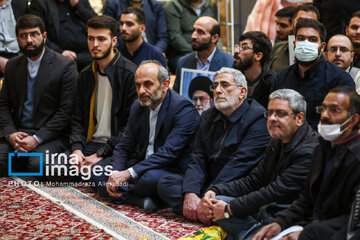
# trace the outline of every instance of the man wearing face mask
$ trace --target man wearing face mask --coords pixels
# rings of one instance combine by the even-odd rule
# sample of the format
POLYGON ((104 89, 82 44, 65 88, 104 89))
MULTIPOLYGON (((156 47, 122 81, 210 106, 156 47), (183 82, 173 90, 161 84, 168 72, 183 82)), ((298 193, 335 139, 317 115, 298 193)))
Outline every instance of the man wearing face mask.
POLYGON ((312 217, 313 221, 306 225, 302 231, 293 233, 290 239, 309 240, 325 240, 346 239, 346 233, 353 200, 360 182, 360 157, 359 153, 360 143, 360 136, 358 132, 358 125, 360 118, 360 96, 351 87, 345 86, 340 86, 330 90, 321 105, 317 107, 317 111, 321 114, 321 120, 319 124, 319 133, 323 137, 319 139, 319 144, 314 150, 311 168, 305 184, 305 189, 298 199, 294 201, 290 207, 277 215, 274 222, 264 227, 253 239, 258 240, 263 239, 264 235, 268 239, 276 235, 281 231, 302 220, 312 217))
POLYGON ((304 96, 307 102, 307 120, 311 127, 316 130, 320 117, 315 111, 315 107, 320 105, 329 90, 337 86, 345 85, 355 89, 355 85, 350 75, 341 69, 330 63, 322 56, 325 46, 326 31, 323 25, 317 21, 312 19, 300 19, 297 24, 295 30, 295 53, 296 63, 279 72, 275 86, 275 89, 288 88, 295 90, 304 96))

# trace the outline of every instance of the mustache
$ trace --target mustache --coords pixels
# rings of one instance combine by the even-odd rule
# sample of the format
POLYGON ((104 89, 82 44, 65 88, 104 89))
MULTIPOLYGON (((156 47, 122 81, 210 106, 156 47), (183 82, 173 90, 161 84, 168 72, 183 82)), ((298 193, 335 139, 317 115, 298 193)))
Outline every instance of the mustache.
POLYGON ((321 119, 321 123, 324 124, 332 124, 332 123, 329 119, 325 118, 323 119, 321 119))
POLYGON ((126 31, 121 31, 121 34, 125 34, 129 35, 130 34, 126 31))
POLYGON ((26 48, 30 46, 36 48, 37 46, 36 45, 32 43, 29 43, 25 45, 25 49, 26 48))

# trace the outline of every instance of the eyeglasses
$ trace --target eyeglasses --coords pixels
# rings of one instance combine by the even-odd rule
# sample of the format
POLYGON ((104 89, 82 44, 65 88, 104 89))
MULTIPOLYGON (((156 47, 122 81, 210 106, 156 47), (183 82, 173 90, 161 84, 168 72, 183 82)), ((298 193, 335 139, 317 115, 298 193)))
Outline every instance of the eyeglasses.
POLYGON ((204 103, 208 101, 209 99, 209 97, 200 96, 198 97, 193 97, 192 99, 195 104, 196 102, 197 104, 198 100, 202 103, 204 103))
POLYGON ((281 110, 268 110, 270 111, 265 111, 264 113, 264 117, 267 118, 271 117, 274 113, 277 118, 283 118, 294 114, 298 114, 295 112, 289 113, 285 111, 281 110))
POLYGON ((41 34, 42 33, 40 33, 37 31, 32 31, 34 32, 26 33, 22 33, 18 34, 18 37, 22 40, 26 40, 28 37, 29 35, 33 40, 38 39, 41 34))
POLYGON ((338 51, 339 49, 341 53, 353 52, 351 51, 353 50, 351 50, 346 47, 339 47, 333 46, 335 47, 330 47, 328 50, 329 52, 334 53, 338 51))
POLYGON ((237 43, 234 47, 240 51, 253 50, 253 48, 251 48, 246 44, 241 45, 241 46, 238 44, 237 43))
POLYGON ((220 88, 226 89, 231 86, 236 86, 241 87, 241 85, 237 84, 231 84, 228 82, 224 81, 220 81, 220 85, 219 82, 215 82, 211 85, 209 87, 210 91, 212 91, 216 90, 219 85, 222 87, 220 88))
POLYGON ((328 106, 330 107, 324 106, 318 106, 316 107, 315 108, 317 113, 320 114, 324 111, 326 111, 326 110, 331 113, 335 114, 337 113, 341 113, 343 110, 338 107, 334 106, 328 106))

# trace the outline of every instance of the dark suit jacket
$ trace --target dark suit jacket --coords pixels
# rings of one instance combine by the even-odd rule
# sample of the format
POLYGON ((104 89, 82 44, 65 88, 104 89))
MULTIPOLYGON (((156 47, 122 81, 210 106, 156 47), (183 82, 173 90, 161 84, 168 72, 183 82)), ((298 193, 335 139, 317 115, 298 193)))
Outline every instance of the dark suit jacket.
POLYGON ((65 50, 72 50, 76 52, 81 52, 79 50, 88 51, 86 42, 87 32, 86 24, 88 20, 92 17, 97 15, 93 10, 87 0, 79 0, 79 3, 73 7, 69 7, 69 11, 74 20, 73 21, 79 24, 85 32, 79 32, 78 38, 79 40, 78 45, 82 46, 74 46, 73 49, 62 49, 60 41, 60 19, 58 7, 57 0, 32 0, 29 11, 29 13, 36 15, 43 19, 46 25, 46 30, 48 34, 46 43, 48 47, 60 53, 61 53, 65 50), (81 44, 80 40, 84 39, 85 44, 81 44), (82 47, 84 49, 79 49, 82 47))
POLYGON ((172 170, 178 172, 184 172, 189 159, 196 129, 197 129, 200 117, 192 103, 172 90, 168 90, 167 94, 163 101, 159 112, 156 126, 154 148, 154 153, 145 160, 146 151, 149 140, 149 115, 150 111, 148 107, 142 107, 137 99, 134 103, 131 108, 129 120, 124 132, 122 141, 116 145, 112 159, 113 170, 123 170, 129 167, 128 162, 133 155, 137 147, 138 151, 137 158, 137 163, 132 166, 136 173, 140 175, 149 170, 154 169, 163 169, 172 170))
MULTIPOLYGON (((175 80, 173 89, 178 92, 180 92, 180 88, 181 70, 182 68, 197 69, 197 63, 196 52, 192 52, 180 58, 177 64, 176 73, 176 78, 175 80)), ((216 48, 213 58, 210 64, 209 71, 216 71, 223 67, 232 67, 233 65, 233 58, 230 54, 222 52, 220 49, 216 48)))
MULTIPOLYGON (((52 140, 65 131, 69 125, 73 104, 73 100, 77 84, 77 70, 75 62, 74 62, 51 50, 46 47, 40 66, 35 87, 33 120, 35 125, 36 135, 46 142, 52 140)), ((27 84, 27 67, 28 61, 24 54, 7 61, 5 78, 2 90, 0 93, 0 130, 1 128, 0 137, 4 137, 18 131, 20 124, 24 102, 26 98, 27 84)))

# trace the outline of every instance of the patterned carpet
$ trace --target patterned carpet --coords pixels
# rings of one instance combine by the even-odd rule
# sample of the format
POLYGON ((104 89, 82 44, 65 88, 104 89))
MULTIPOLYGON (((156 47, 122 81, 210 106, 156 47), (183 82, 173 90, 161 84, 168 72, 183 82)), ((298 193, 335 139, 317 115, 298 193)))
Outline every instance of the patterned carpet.
POLYGON ((170 209, 165 209, 153 214, 145 214, 142 210, 132 206, 126 205, 115 205, 99 197, 89 188, 85 186, 69 187, 48 187, 35 182, 25 181, 18 178, 13 179, 9 178, 0 178, 0 239, 55 239, 59 240, 74 239, 176 239, 182 237, 192 236, 202 225, 191 222, 179 216, 174 215, 170 209))

